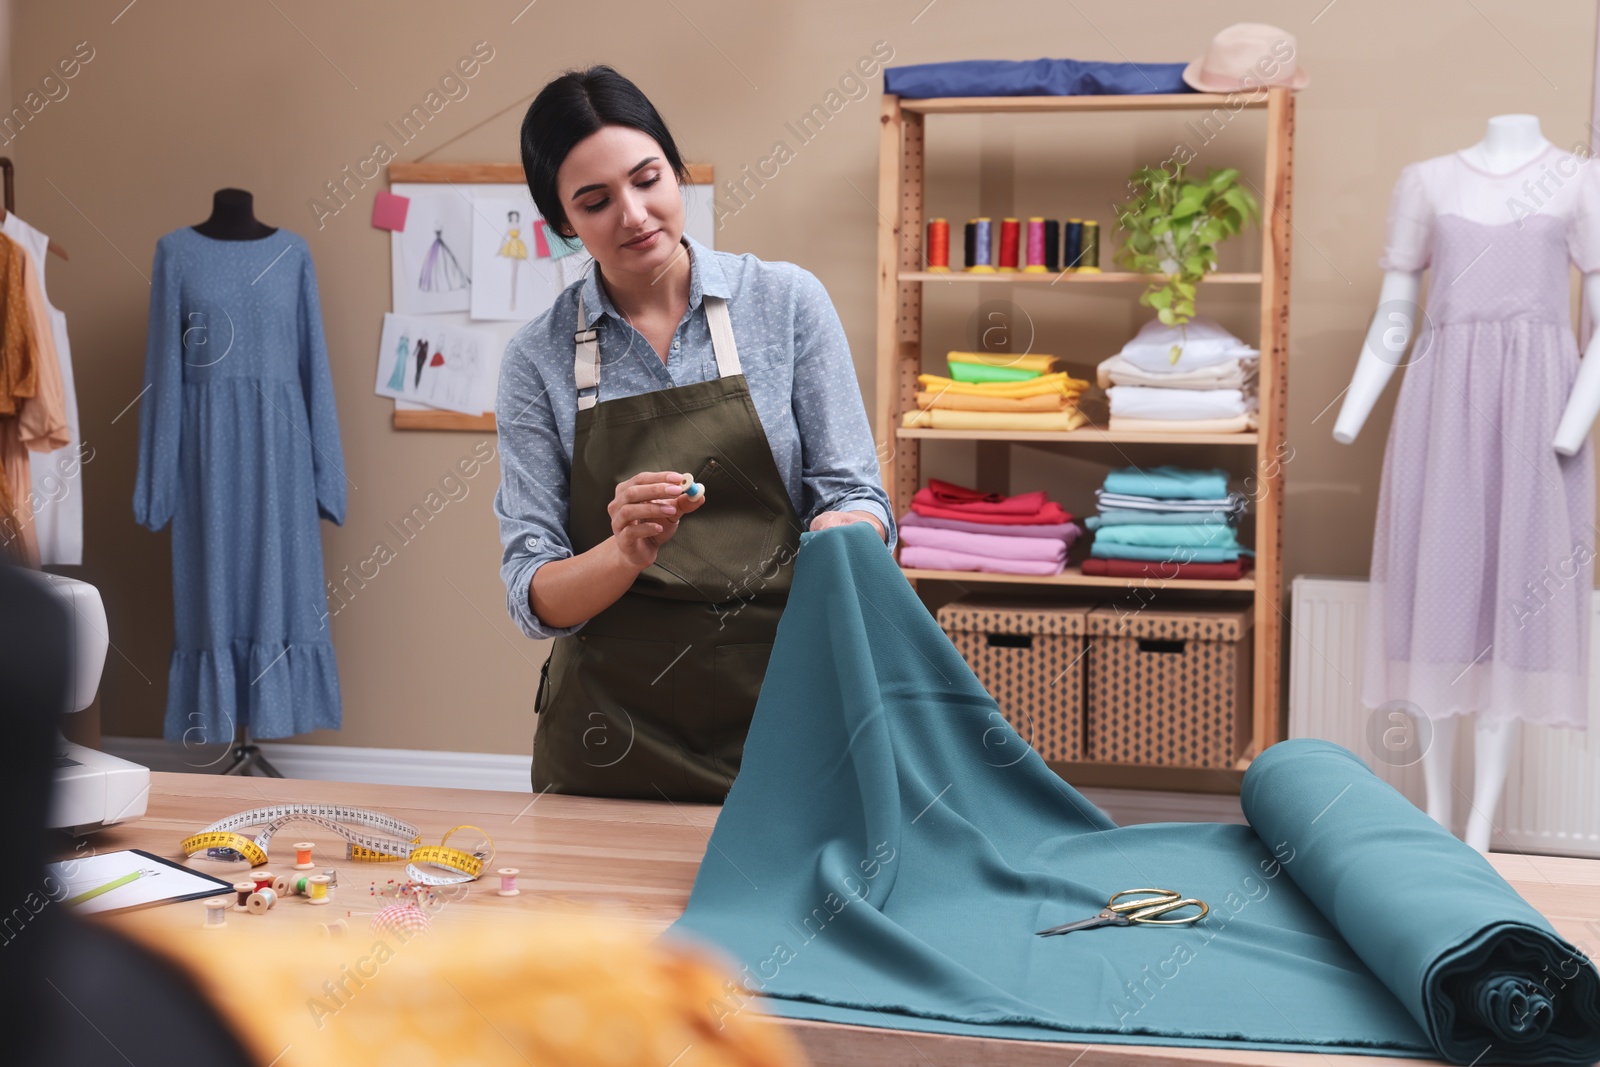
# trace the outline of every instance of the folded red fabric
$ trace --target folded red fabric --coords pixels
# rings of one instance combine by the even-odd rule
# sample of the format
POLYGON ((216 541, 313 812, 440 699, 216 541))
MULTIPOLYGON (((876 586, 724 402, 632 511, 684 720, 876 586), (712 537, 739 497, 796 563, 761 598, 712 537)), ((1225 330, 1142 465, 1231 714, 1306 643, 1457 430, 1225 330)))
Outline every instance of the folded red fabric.
POLYGON ((1082 564, 1082 574, 1117 577, 1148 578, 1159 580, 1182 579, 1223 580, 1238 580, 1251 570, 1252 557, 1242 556, 1238 560, 1222 563, 1146 561, 1087 557, 1082 564))
POLYGON ((1042 490, 1008 497, 997 493, 986 493, 937 479, 930 479, 929 484, 914 495, 913 502, 958 509, 967 514, 1035 514, 1046 502, 1046 495, 1042 490))
POLYGON ((914 496, 912 507, 914 513, 928 517, 963 520, 976 523, 999 525, 1022 525, 1070 523, 1072 516, 1055 503, 1048 501, 1034 514, 975 513, 965 508, 946 507, 920 502, 914 496))

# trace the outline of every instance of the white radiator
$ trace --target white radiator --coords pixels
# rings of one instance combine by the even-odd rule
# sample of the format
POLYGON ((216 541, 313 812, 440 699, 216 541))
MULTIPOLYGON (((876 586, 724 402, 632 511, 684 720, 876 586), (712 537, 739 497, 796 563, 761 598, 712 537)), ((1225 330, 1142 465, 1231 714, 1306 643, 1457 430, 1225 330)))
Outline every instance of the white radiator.
MULTIPOLYGON (((1301 576, 1292 582, 1288 736, 1329 739, 1355 751, 1381 776, 1421 807, 1425 797, 1421 762, 1400 768, 1375 757, 1369 734, 1369 719, 1377 713, 1362 706, 1360 699, 1367 582, 1358 580, 1301 576)), ((1600 650, 1592 651, 1589 730, 1581 731, 1522 726, 1520 747, 1514 753, 1499 813, 1495 814, 1492 850, 1600 857, 1600 680, 1600 650)), ((1455 775, 1461 791, 1454 806, 1460 824, 1453 828, 1459 835, 1469 814, 1473 777, 1473 730, 1464 722, 1458 732, 1455 775)), ((1600 639, 1600 595, 1596 595, 1593 635, 1600 639)))

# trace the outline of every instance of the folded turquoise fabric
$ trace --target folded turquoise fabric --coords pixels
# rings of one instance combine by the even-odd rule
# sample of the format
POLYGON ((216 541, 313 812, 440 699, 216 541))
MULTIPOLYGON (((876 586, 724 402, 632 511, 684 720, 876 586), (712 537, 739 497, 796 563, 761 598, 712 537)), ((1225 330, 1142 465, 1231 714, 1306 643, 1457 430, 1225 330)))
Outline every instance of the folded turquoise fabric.
POLYGON ((1236 547, 1175 547, 1126 544, 1100 540, 1104 531, 1099 531, 1090 547, 1090 555, 1095 557, 1164 562, 1231 562, 1241 555, 1254 555, 1252 550, 1236 547))
POLYGON ((711 943, 734 961, 739 979, 718 1009, 731 1014, 752 1001, 780 1016, 907 1030, 1018 1039, 1447 1057, 1455 1063, 1588 1064, 1600 1056, 1600 975, 1470 848, 1436 826, 1346 750, 1325 741, 1292 740, 1258 757, 1244 780, 1249 825, 1164 824, 1118 827, 1050 769, 1005 720, 870 530, 847 526, 803 535, 793 585, 736 780, 718 818, 684 915, 663 935, 711 943), (1042 939, 1034 931, 1097 913, 1112 892, 1162 886, 1208 901, 1211 915, 1193 927, 1107 927, 1042 939))
POLYGON ((1082 520, 1090 530, 1097 530, 1105 526, 1128 525, 1197 525, 1211 523, 1234 523, 1237 518, 1236 514, 1221 508, 1209 511, 1155 511, 1101 508, 1098 514, 1088 516, 1082 520))
POLYGON ((1095 541, 1108 544, 1145 546, 1161 548, 1206 547, 1237 550, 1239 546, 1234 528, 1224 523, 1213 522, 1205 524, 1122 524, 1103 528, 1096 533, 1095 541))
POLYGON ((1227 496, 1227 472, 1219 468, 1204 470, 1189 469, 1171 465, 1150 468, 1128 467, 1108 472, 1102 487, 1104 492, 1141 496, 1174 499, 1201 499, 1222 498, 1227 496))

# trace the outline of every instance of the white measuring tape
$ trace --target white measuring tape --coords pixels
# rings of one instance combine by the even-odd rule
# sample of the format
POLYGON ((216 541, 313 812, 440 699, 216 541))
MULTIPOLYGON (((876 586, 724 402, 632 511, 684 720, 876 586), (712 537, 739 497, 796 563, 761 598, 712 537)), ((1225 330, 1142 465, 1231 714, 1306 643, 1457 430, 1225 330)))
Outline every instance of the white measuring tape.
POLYGON ((476 880, 493 859, 494 847, 487 833, 472 825, 459 825, 446 832, 439 845, 422 845, 420 831, 413 825, 376 811, 339 805, 283 804, 247 810, 219 821, 184 839, 180 846, 189 857, 204 849, 210 857, 227 860, 246 859, 253 867, 267 864, 267 848, 275 831, 292 822, 311 822, 346 840, 347 858, 360 862, 407 861, 407 872, 413 881, 436 887, 476 880), (449 839, 460 831, 475 831, 482 839, 473 841, 468 850, 448 846, 449 839), (450 872, 442 875, 421 870, 419 863, 450 872), (252 838, 242 831, 260 827, 252 838))

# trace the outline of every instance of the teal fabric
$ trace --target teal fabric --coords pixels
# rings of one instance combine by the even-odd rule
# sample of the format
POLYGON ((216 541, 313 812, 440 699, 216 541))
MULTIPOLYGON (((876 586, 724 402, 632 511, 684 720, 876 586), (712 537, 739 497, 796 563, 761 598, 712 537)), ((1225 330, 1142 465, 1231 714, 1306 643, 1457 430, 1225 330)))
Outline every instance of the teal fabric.
POLYGON ((1102 531, 1096 534, 1095 540, 1090 547, 1090 555, 1097 558, 1109 558, 1164 562, 1230 562, 1242 555, 1254 555, 1252 550, 1236 547, 1177 547, 1122 544, 1101 540, 1102 531))
POLYGON ((1102 488, 1105 492, 1169 499, 1206 499, 1227 497, 1227 472, 1219 468, 1207 470, 1188 469, 1170 465, 1151 468, 1128 467, 1108 472, 1102 488))
POLYGON ((1205 524, 1164 525, 1160 524, 1131 524, 1115 525, 1099 530, 1096 534, 1095 542, 1121 546, 1134 545, 1163 548, 1204 547, 1238 550, 1239 546, 1234 529, 1227 524, 1214 522, 1205 524))
POLYGON ((1199 525, 1211 523, 1235 523, 1236 516, 1221 508, 1211 511, 1155 511, 1101 508, 1100 513, 1083 518, 1084 524, 1092 531, 1108 526, 1129 525, 1199 525))
POLYGON ((1317 740, 1284 741, 1258 757, 1245 777, 1243 803, 1253 825, 1164 824, 1118 827, 1050 769, 1009 725, 868 528, 852 525, 803 535, 793 585, 736 779, 715 826, 685 913, 664 936, 711 943, 734 961, 738 978, 716 1010, 730 1015, 752 1002, 781 1016, 906 1030, 1036 1040, 1406 1055, 1442 1055, 1457 1063, 1589 1064, 1600 1056, 1600 975, 1474 851, 1435 825, 1343 748, 1317 740), (1111 927, 1040 939, 1033 931, 1094 914, 1118 889, 1167 886, 1210 902, 1211 915, 1196 927, 1111 927), (1516 1014, 1540 998, 1548 1011, 1516 1014))

